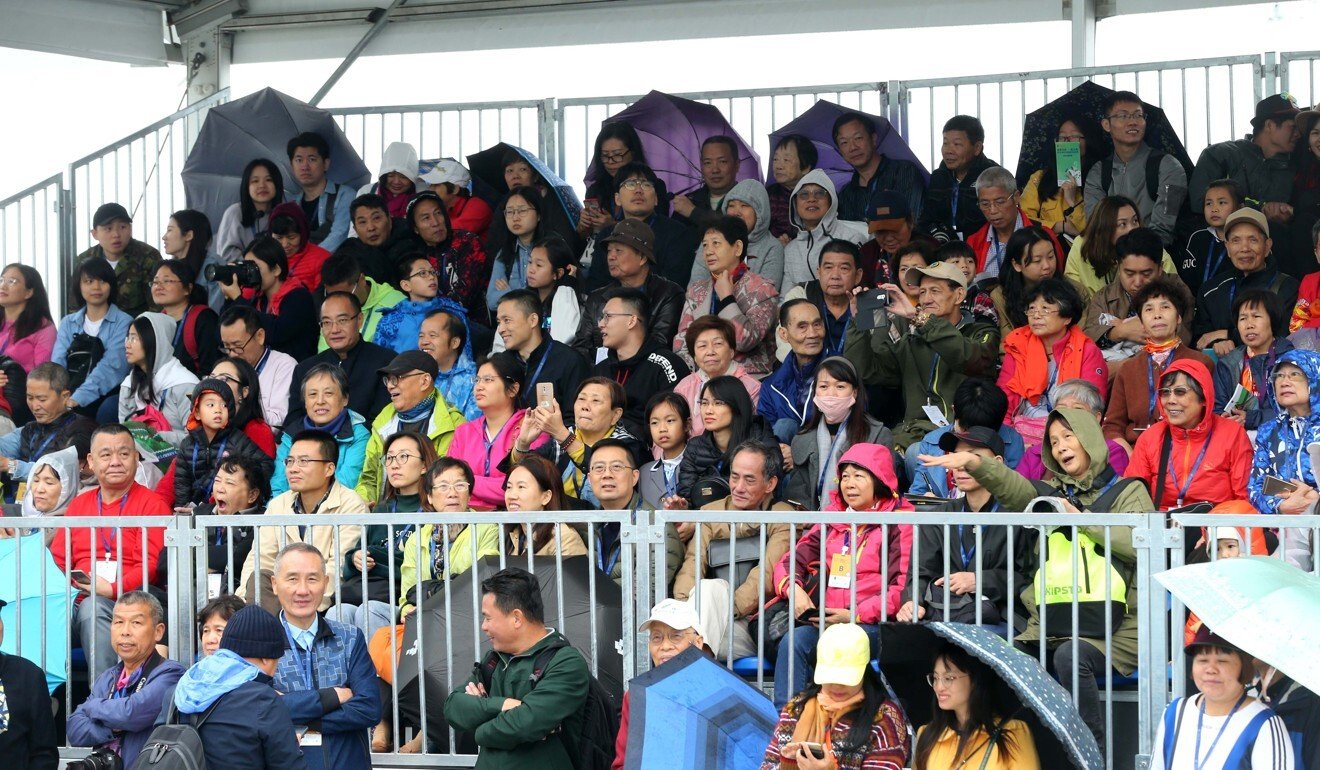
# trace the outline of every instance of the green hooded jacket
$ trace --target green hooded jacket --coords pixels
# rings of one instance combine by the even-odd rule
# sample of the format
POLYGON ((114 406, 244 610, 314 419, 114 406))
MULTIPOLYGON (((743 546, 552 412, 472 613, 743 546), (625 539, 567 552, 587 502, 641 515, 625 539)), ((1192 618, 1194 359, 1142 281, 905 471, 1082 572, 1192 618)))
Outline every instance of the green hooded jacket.
POLYGON ((585 658, 571 646, 560 649, 545 668, 541 680, 533 687, 530 681, 536 655, 551 644, 568 643, 560 633, 549 628, 547 635, 526 651, 517 655, 501 653, 485 698, 465 693, 466 684, 479 682, 478 670, 451 693, 444 706, 444 715, 453 727, 472 734, 479 748, 476 768, 484 770, 524 769, 547 770, 575 770, 568 743, 581 733, 583 708, 588 695, 589 673, 585 658), (522 705, 502 712, 502 706, 506 698, 518 699, 522 705))
MULTIPOLYGON (((1055 409, 1046 421, 1046 437, 1057 420, 1063 420, 1073 431, 1091 462, 1081 477, 1071 477, 1063 471, 1047 445, 1042 454, 1043 464, 1055 476, 1048 484, 1056 489, 1065 488, 1086 507, 1103 493, 1103 487, 1095 485, 1096 478, 1108 467, 1108 449, 1099 422, 1088 411, 1072 409, 1055 409)), ((1112 636, 1114 666, 1126 676, 1135 670, 1137 661, 1137 592, 1134 578, 1136 559, 1130 527, 1111 527, 1109 536, 1114 565, 1128 582, 1127 615, 1112 636)), ((983 459, 975 470, 969 469, 970 474, 996 497, 1006 511, 1022 511, 1039 493, 1032 483, 995 459, 983 459)), ((1143 483, 1129 483, 1111 507, 1113 513, 1149 513, 1156 508, 1143 483)), ((1040 638, 1039 620, 1031 583, 1026 583, 1019 597, 1029 613, 1028 625, 1016 639, 1020 642, 1038 642, 1040 638)), ((1081 530, 1103 545, 1105 541, 1104 527, 1082 527, 1081 530)), ((1105 639, 1083 639, 1103 652, 1106 650, 1105 639)), ((1050 647, 1062 642, 1064 638, 1050 636, 1050 647)))

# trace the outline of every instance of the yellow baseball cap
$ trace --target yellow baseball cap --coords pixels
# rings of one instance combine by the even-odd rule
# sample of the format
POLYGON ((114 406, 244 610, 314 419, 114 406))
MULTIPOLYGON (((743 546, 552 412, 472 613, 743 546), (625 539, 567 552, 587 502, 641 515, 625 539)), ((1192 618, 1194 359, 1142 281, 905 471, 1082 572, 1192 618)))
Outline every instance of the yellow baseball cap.
POLYGON ((860 684, 871 661, 871 642, 865 631, 858 625, 850 623, 841 623, 829 627, 821 634, 817 649, 817 662, 813 678, 818 685, 833 684, 851 687, 860 684))

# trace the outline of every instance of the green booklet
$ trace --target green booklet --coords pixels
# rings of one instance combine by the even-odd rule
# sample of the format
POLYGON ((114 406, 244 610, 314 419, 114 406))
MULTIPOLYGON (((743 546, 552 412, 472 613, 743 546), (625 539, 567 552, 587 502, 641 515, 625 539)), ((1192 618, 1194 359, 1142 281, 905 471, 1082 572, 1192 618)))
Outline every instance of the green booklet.
POLYGON ((1082 183, 1081 168, 1081 156, 1080 143, 1069 141, 1055 143, 1056 166, 1057 172, 1057 182, 1061 185, 1069 179, 1080 187, 1082 183))

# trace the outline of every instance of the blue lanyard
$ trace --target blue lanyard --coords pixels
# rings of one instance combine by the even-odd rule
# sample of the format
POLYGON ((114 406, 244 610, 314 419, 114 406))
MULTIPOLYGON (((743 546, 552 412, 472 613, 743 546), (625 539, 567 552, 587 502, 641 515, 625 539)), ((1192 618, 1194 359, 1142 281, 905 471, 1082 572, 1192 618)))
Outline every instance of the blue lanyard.
MULTIPOLYGON (((192 448, 191 467, 194 478, 197 476, 197 465, 199 449, 198 445, 195 441, 192 448)), ((207 483, 204 494, 203 502, 210 499, 214 485, 214 473, 212 473, 212 477, 207 483)), ((223 459, 226 445, 229 436, 221 440, 217 454, 217 468, 219 460, 223 459)))
POLYGON ((833 326, 836 321, 823 302, 819 308, 826 327, 825 356, 828 357, 841 355, 846 337, 847 331, 851 321, 851 307, 845 310, 842 329, 838 337, 838 345, 834 344, 833 326))
POLYGON ((1170 479, 1174 487, 1179 490, 1176 499, 1176 507, 1182 507, 1187 493, 1204 459, 1213 437, 1213 424, 1208 433, 1201 449, 1190 471, 1185 484, 1179 487, 1173 458, 1170 458, 1168 470, 1170 479))
POLYGON ((511 416, 491 440, 486 439, 487 432, 486 427, 489 424, 483 415, 480 428, 480 433, 485 449, 484 465, 483 476, 489 477, 491 468, 491 453, 495 445, 504 432, 514 421, 511 416))
POLYGON ((30 456, 34 458, 34 462, 44 456, 44 451, 60 430, 67 426, 73 420, 76 415, 70 412, 59 424, 53 427, 47 436, 30 456))
POLYGON ((958 216, 959 202, 961 191, 961 186, 955 177, 952 190, 951 203, 951 224, 955 232, 959 232, 958 224, 957 220, 958 216))
POLYGON ((1207 284, 1217 273, 1226 255, 1226 247, 1221 243, 1217 239, 1212 233, 1210 237, 1210 244, 1207 250, 1206 263, 1203 272, 1203 284, 1207 284))
POLYGON ((660 459, 660 468, 666 490, 666 496, 671 497, 677 494, 677 466, 675 466, 672 475, 668 472, 666 464, 660 459))
MULTIPOLYGON (((965 528, 970 525, 958 524, 958 544, 963 566, 965 570, 969 570, 973 569, 973 562, 976 552, 976 547, 974 539, 969 549, 965 544, 965 528)), ((997 500, 987 512, 992 513, 1000 510, 1000 505, 997 500)))
POLYGON ((281 618, 290 647, 290 651, 298 664, 299 671, 302 675, 302 683, 308 691, 315 689, 315 683, 311 655, 310 651, 303 650, 298 644, 290 630, 287 621, 281 618))
POLYGON ((1154 424, 1155 419, 1156 393, 1154 371, 1154 359, 1148 355, 1148 406, 1147 425, 1154 424))
POLYGON ((602 572, 607 575, 611 574, 621 555, 622 533, 620 532, 616 536, 611 553, 607 559, 604 549, 604 544, 602 539, 598 536, 596 540, 598 564, 602 572))
POLYGON ((1196 735, 1196 741, 1193 766, 1198 770, 1205 766, 1219 741, 1223 736, 1233 716, 1247 698, 1245 691, 1226 717, 1220 729, 1203 758, 1201 752, 1201 737, 1205 712, 1204 694, 1199 705, 1199 712, 1196 735))
POLYGON ((828 455, 819 459, 821 469, 816 490, 816 495, 818 502, 823 493, 825 482, 832 465, 831 460, 834 455, 835 448, 845 439, 847 430, 847 418, 846 416, 836 429, 835 438, 831 441, 828 455))
POLYGON ((258 375, 262 373, 266 364, 267 364, 270 354, 271 349, 267 346, 262 355, 255 368, 258 375))
MULTIPOLYGON (((104 530, 98 529, 98 538, 104 547, 105 555, 108 560, 111 557, 113 550, 111 543, 105 536, 104 530)), ((120 499, 119 510, 119 515, 123 517, 127 500, 129 495, 126 492, 120 499)), ((102 509, 102 497, 98 490, 97 499, 97 516, 100 517, 104 515, 102 509)), ((113 531, 118 532, 118 528, 112 528, 113 531)))

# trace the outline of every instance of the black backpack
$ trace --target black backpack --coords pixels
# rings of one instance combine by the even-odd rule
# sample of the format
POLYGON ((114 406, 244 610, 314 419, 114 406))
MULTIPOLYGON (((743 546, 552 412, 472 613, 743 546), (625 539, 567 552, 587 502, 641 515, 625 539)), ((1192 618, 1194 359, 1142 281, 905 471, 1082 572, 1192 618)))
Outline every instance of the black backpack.
POLYGON ((66 368, 69 374, 70 384, 70 391, 75 390, 82 385, 104 355, 105 351, 104 343, 99 337, 90 335, 83 332, 79 332, 74 335, 66 353, 66 368))
POLYGON ((11 418, 16 425, 20 427, 32 422, 34 418, 27 404, 26 395, 27 370, 18 362, 7 356, 0 356, 0 371, 8 377, 8 381, 3 388, 3 395, 10 407, 11 418))
MULTIPOLYGON (((583 719, 581 733, 576 736, 567 736, 561 728, 558 733, 577 770, 610 770, 615 757, 615 743, 620 723, 620 708, 594 675, 589 677, 589 687, 582 711, 583 719)), ((529 681, 533 689, 543 676, 545 670, 560 649, 572 646, 567 642, 560 639, 536 655, 529 681)), ((499 663, 499 655, 492 649, 476 668, 484 687, 489 691, 494 671, 499 663)))
POLYGON ((178 724, 179 712, 171 698, 165 723, 158 726, 152 731, 138 757, 134 766, 143 770, 207 770, 207 763, 199 729, 219 703, 219 698, 200 715, 190 715, 187 723, 178 724))

